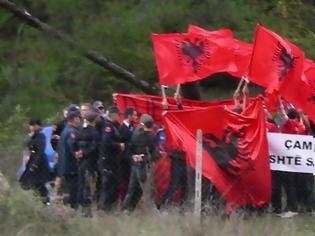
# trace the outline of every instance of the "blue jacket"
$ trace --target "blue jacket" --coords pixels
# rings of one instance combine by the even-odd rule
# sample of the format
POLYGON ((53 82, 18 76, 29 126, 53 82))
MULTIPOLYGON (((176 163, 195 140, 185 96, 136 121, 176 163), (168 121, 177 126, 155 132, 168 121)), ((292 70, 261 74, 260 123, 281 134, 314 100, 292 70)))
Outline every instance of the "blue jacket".
POLYGON ((57 174, 58 176, 62 176, 72 174, 77 174, 78 171, 77 166, 77 162, 75 156, 75 152, 79 151, 78 150, 77 138, 79 130, 77 128, 67 125, 66 126, 61 135, 58 145, 58 149, 59 159, 57 165, 57 174))

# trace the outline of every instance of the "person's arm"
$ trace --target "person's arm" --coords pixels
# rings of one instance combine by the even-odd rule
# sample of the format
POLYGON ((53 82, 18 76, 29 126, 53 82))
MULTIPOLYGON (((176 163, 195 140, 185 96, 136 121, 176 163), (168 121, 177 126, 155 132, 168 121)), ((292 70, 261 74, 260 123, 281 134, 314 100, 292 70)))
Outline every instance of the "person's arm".
POLYGON ((168 103, 166 94, 166 90, 167 86, 165 86, 161 85, 162 101, 162 106, 164 110, 167 110, 168 108, 168 103))
POLYGON ((182 102, 182 98, 180 92, 181 85, 179 83, 176 88, 176 91, 174 95, 174 98, 176 102, 178 109, 179 110, 183 110, 182 102))
POLYGON ((248 87, 249 81, 246 79, 244 79, 245 83, 243 88, 242 91, 243 95, 243 99, 242 110, 244 111, 248 105, 249 90, 248 87))
POLYGON ((158 148, 158 146, 154 138, 152 137, 151 137, 149 142, 148 149, 148 153, 150 156, 150 161, 155 161, 161 157, 161 154, 158 148))
POLYGON ((68 147, 69 147, 69 150, 72 155, 76 157, 77 155, 78 150, 77 139, 77 134, 73 133, 75 132, 70 132, 68 135, 66 142, 68 147))
POLYGON ((102 140, 102 144, 105 148, 105 149, 107 148, 115 150, 118 152, 120 152, 122 149, 123 144, 115 141, 114 140, 114 131, 110 125, 106 125, 105 127, 103 136, 102 140))
POLYGON ((240 107, 240 92, 242 85, 244 81, 244 78, 242 78, 238 84, 238 85, 233 95, 234 102, 234 106, 236 107, 240 107))
POLYGON ((286 112, 282 101, 280 96, 278 96, 278 102, 279 106, 278 108, 280 113, 280 117, 284 120, 283 124, 284 123, 289 119, 286 112))

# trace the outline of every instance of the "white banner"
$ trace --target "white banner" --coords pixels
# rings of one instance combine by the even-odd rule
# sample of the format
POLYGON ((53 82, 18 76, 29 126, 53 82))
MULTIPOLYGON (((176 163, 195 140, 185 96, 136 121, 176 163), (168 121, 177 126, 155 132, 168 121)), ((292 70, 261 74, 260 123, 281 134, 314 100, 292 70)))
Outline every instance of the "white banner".
POLYGON ((305 173, 311 173, 315 174, 315 137, 308 135, 297 135, 274 133, 267 133, 267 135, 269 146, 270 162, 271 170, 275 170, 292 172, 305 173))

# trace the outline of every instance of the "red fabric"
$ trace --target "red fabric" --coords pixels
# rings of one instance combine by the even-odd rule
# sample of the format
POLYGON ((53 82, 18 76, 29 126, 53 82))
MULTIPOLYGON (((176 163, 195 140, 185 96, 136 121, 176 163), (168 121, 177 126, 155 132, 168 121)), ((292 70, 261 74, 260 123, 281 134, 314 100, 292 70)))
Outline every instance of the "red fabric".
MULTIPOLYGON (((171 161, 169 157, 165 157, 167 158, 162 158, 156 161, 155 166, 155 199, 157 203, 161 203, 162 198, 169 186, 170 180, 170 175, 171 161)), ((175 203, 178 203, 180 196, 181 192, 178 188, 174 194, 173 199, 175 203)))
POLYGON ((278 96, 279 96, 278 92, 275 91, 272 93, 265 92, 265 104, 266 108, 269 112, 273 113, 277 111, 278 103, 278 96))
POLYGON ((253 45, 249 43, 243 42, 239 40, 233 39, 233 42, 230 44, 234 46, 235 58, 235 62, 237 66, 238 70, 235 72, 230 72, 230 74, 236 77, 238 77, 247 76, 249 72, 249 67, 251 59, 253 47, 253 45))
POLYGON ((315 84, 315 63, 313 61, 307 60, 306 60, 304 64, 304 74, 302 78, 302 80, 308 84, 313 85, 311 84, 315 84))
POLYGON ((255 38, 253 52, 250 67, 250 80, 255 83, 263 87, 268 89, 268 91, 278 90, 281 83, 285 78, 301 78, 303 70, 304 53, 291 43, 281 38, 280 36, 264 27, 257 25, 256 28, 255 38))
POLYGON ((249 64, 251 59, 252 51, 253 47, 252 44, 241 41, 233 38, 233 34, 231 30, 227 29, 223 29, 215 31, 208 31, 197 26, 193 25, 189 25, 188 30, 189 33, 193 33, 207 36, 212 38, 210 39, 215 41, 215 43, 222 47, 223 47, 232 52, 234 56, 232 59, 237 67, 237 71, 226 71, 231 75, 236 77, 240 77, 248 75, 249 64))
POLYGON ((277 132, 277 128, 275 124, 267 121, 266 124, 266 130, 267 132, 276 133, 277 132))
MULTIPOLYGON (((138 116, 141 116, 143 114, 149 114, 153 117, 156 124, 161 126, 162 122, 162 116, 163 108, 161 104, 162 100, 162 97, 158 96, 145 95, 137 94, 113 94, 113 98, 119 110, 122 112, 127 108, 135 108, 138 113, 138 116)), ((211 105, 227 105, 233 107, 234 103, 233 100, 226 100, 214 102, 205 102, 193 100, 184 99, 182 100, 183 110, 189 110, 197 108, 207 107, 211 105)), ((168 105, 168 111, 178 110, 175 100, 172 98, 168 98, 169 107, 168 105)))
POLYGON ((282 133, 291 134, 298 134, 302 135, 305 134, 306 128, 305 130, 305 126, 296 120, 294 119, 288 119, 288 120, 283 126, 281 130, 282 133))
POLYGON ((189 24, 187 33, 198 34, 208 36, 209 36, 213 39, 220 38, 233 38, 233 32, 229 29, 222 29, 211 31, 206 30, 200 27, 195 25, 189 24))
POLYGON ((270 200, 271 188, 271 183, 268 148, 266 136, 265 118, 262 108, 262 99, 258 98, 251 101, 249 105, 242 114, 237 114, 225 109, 221 106, 211 106, 206 109, 198 109, 191 111, 186 111, 170 112, 165 115, 164 120, 168 143, 183 149, 186 153, 187 161, 188 165, 194 168, 195 164, 196 140, 196 129, 202 129, 203 133, 203 153, 202 174, 213 183, 225 201, 227 213, 230 213, 233 208, 248 205, 256 207, 261 207, 270 200), (236 155, 228 155, 236 158, 228 163, 228 167, 235 167, 239 168, 238 173, 229 172, 227 168, 219 167, 218 161, 223 160, 218 154, 228 152, 232 145, 228 145, 227 149, 219 147, 221 144, 225 145, 234 140, 236 134, 238 145, 236 155), (211 141, 211 135, 222 141, 211 141), (219 152, 210 152, 212 148, 219 150, 219 152), (229 131, 224 139, 223 136, 226 131, 229 131))
POLYGON ((220 72, 237 72, 237 67, 234 61, 234 56, 233 52, 225 47, 219 46, 216 42, 217 35, 212 41, 210 35, 187 33, 173 33, 171 34, 151 34, 151 38, 153 43, 153 50, 157 67, 160 83, 163 85, 175 85, 200 80, 213 74, 220 72))
POLYGON ((295 107, 303 110, 314 123, 315 121, 315 80, 313 80, 312 71, 313 70, 308 70, 308 72, 303 74, 307 75, 305 80, 303 80, 299 78, 292 78, 288 79, 282 83, 282 84, 279 91, 280 95, 286 100, 295 106, 295 107))

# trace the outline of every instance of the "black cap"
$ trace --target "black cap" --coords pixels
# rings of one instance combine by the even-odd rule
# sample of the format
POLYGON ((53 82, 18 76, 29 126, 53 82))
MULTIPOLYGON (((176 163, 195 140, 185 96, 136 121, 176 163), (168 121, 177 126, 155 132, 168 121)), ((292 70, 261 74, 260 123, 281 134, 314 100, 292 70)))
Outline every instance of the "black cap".
POLYGON ((34 117, 30 119, 29 124, 30 126, 37 125, 41 126, 42 124, 40 119, 35 117, 34 117))
POLYGON ((96 119, 99 115, 99 113, 94 112, 90 112, 92 113, 87 114, 85 118, 88 122, 92 122, 96 120, 96 119))
POLYGON ((119 109, 115 106, 110 106, 108 109, 108 113, 113 113, 120 114, 120 113, 119 109))
POLYGON ((71 120, 78 117, 80 118, 81 116, 79 111, 71 111, 69 112, 68 112, 67 116, 67 120, 71 120))

